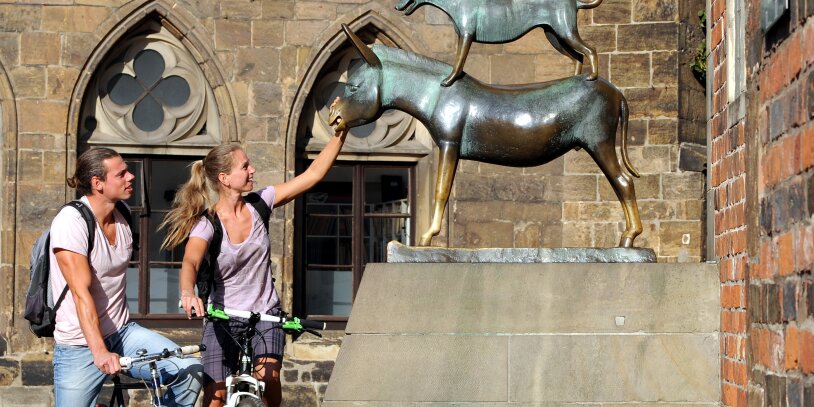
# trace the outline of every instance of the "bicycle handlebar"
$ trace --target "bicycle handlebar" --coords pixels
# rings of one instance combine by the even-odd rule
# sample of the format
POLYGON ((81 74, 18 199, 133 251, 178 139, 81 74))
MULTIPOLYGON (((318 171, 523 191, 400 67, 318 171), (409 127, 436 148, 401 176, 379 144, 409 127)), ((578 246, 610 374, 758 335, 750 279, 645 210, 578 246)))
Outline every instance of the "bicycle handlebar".
POLYGON ((299 332, 308 331, 315 329, 322 330, 326 329, 326 323, 324 322, 302 319, 295 317, 290 317, 286 315, 280 316, 276 316, 248 311, 236 310, 227 308, 217 309, 211 303, 207 307, 206 317, 211 318, 228 320, 231 316, 249 319, 254 315, 259 316, 259 321, 277 322, 282 324, 282 329, 286 330, 299 332))
POLYGON ((206 346, 202 344, 199 345, 194 345, 179 347, 172 351, 165 349, 161 352, 133 357, 119 357, 119 363, 123 371, 131 368, 136 363, 156 361, 173 357, 180 357, 206 350, 206 346))

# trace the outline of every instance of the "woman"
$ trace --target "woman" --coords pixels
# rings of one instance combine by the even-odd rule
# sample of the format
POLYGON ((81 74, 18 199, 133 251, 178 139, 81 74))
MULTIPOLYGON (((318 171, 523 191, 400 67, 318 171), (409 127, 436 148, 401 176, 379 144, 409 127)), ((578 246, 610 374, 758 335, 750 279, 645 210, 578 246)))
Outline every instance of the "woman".
MULTIPOLYGON (((207 209, 220 220, 223 235, 215 273, 214 288, 208 299, 210 303, 228 308, 275 314, 280 308, 280 301, 274 287, 269 259, 270 245, 268 233, 255 207, 246 203, 243 194, 254 190, 254 168, 244 150, 237 144, 227 144, 214 147, 203 160, 193 163, 191 178, 177 193, 173 206, 162 225, 169 229, 162 247, 172 249, 188 237, 180 275, 182 305, 189 319, 194 311, 199 316, 204 315, 203 303, 194 290, 196 277, 213 236, 214 229, 207 217, 200 215, 207 209), (217 203, 210 203, 209 190, 217 193, 217 203)), ((208 347, 202 358, 205 375, 203 406, 222 406, 226 398, 225 378, 236 370, 238 363, 238 350, 227 337, 242 326, 206 321, 202 342, 208 347)), ((258 333, 266 332, 254 341, 255 355, 255 376, 266 383, 264 397, 267 406, 279 406, 281 401, 280 374, 285 335, 278 325, 261 322, 257 325, 258 333)), ((284 183, 263 188, 256 192, 271 209, 286 204, 321 181, 332 166, 344 142, 347 131, 337 133, 304 173, 284 183)))

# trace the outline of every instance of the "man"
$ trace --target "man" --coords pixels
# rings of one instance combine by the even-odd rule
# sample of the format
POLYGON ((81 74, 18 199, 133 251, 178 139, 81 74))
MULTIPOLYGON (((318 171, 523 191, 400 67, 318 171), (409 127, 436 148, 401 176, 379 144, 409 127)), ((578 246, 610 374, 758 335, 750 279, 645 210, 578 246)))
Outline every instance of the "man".
MULTIPOLYGON (((92 252, 88 253, 88 226, 79 211, 67 208, 60 211, 52 223, 50 233, 51 254, 50 269, 52 293, 61 293, 67 283, 69 291, 57 312, 55 329, 54 382, 56 405, 62 407, 93 406, 107 375, 120 373, 119 356, 133 356, 138 349, 146 348, 149 354, 179 347, 170 340, 133 322, 128 322, 129 314, 125 293, 126 271, 132 254, 133 240, 131 231, 125 219, 115 207, 116 201, 129 199, 133 191, 132 183, 135 178, 120 155, 112 149, 96 148, 85 152, 77 159, 76 174, 66 181, 82 195, 81 201, 89 206, 97 221, 92 252)), ((169 385, 163 400, 167 405, 194 406, 201 387, 202 366, 196 358, 169 358, 158 363, 163 383, 169 385)), ((133 369, 126 374, 149 381, 149 368, 133 369)))

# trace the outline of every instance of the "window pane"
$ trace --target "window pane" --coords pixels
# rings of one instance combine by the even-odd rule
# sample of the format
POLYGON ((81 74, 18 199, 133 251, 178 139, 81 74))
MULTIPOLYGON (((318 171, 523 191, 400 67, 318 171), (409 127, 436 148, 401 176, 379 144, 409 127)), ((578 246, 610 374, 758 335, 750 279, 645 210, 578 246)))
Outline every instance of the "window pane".
POLYGON ((409 171, 405 168, 366 168, 364 172, 365 174, 365 211, 368 213, 409 213, 408 187, 409 183, 409 171))
POLYGON ((172 250, 162 250, 160 249, 167 232, 167 229, 158 229, 167 212, 154 212, 149 220, 149 257, 150 261, 174 262, 181 262, 183 258, 184 248, 183 244, 177 246, 172 250))
POLYGON ((305 197, 306 207, 306 213, 310 213, 312 206, 321 213, 337 213, 335 212, 328 212, 331 206, 341 213, 351 213, 339 208, 348 208, 352 203, 353 181, 353 168, 344 166, 334 166, 322 181, 308 192, 305 197))
POLYGON ((184 311, 178 307, 180 298, 179 291, 179 279, 180 269, 176 268, 150 268, 150 297, 149 310, 151 314, 179 314, 184 311))
POLYGON ((151 171, 152 175, 149 193, 151 210, 170 210, 172 202, 178 189, 189 180, 192 160, 153 160, 151 163, 151 171))
POLYGON ((341 265, 350 265, 352 258, 351 250, 352 246, 352 238, 349 236, 345 237, 334 236, 330 237, 308 237, 306 242, 307 258, 306 260, 308 264, 341 265))
POLYGON ((352 302, 352 288, 353 278, 351 270, 318 270, 310 269, 306 271, 307 315, 330 315, 347 316, 350 314, 352 302))
POLYGON ((410 218, 366 218, 365 236, 363 240, 364 250, 364 264, 372 262, 377 263, 382 262, 386 262, 386 254, 387 244, 391 241, 397 241, 405 244, 409 244, 410 218))
POLYGON ((138 313, 138 289, 139 283, 138 268, 133 267, 129 267, 126 272, 126 293, 128 308, 130 313, 134 314, 138 313))
POLYGON ((162 107, 158 102, 158 101, 149 94, 136 104, 132 114, 134 124, 140 129, 145 132, 149 132, 157 130, 162 124, 164 120, 164 112, 162 107))

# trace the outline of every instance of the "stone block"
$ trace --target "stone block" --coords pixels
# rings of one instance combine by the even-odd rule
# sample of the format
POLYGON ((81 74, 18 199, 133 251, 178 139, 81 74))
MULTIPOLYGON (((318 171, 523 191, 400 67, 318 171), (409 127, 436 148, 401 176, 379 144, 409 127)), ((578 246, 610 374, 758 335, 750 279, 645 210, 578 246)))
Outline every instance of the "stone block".
POLYGON ((227 18, 252 18, 252 19, 261 17, 264 4, 260 2, 254 1, 247 2, 242 0, 221 0, 219 3, 221 15, 227 18))
POLYGON ((485 195, 481 195, 481 199, 492 197, 498 200, 520 202, 538 202, 543 201, 546 187, 543 180, 535 176, 529 176, 519 175, 514 177, 502 176, 495 178, 491 185, 491 192, 485 195))
POLYGON ((489 82, 489 78, 491 77, 491 67, 489 57, 488 55, 478 55, 469 53, 465 64, 464 71, 466 74, 483 82, 489 82))
POLYGON ((45 96, 46 68, 39 66, 20 66, 13 68, 10 72, 11 81, 15 92, 15 96, 19 98, 41 98, 45 96))
POLYGON ((493 74, 492 83, 499 84, 519 84, 535 82, 535 69, 536 57, 532 55, 510 55, 494 55, 491 59, 491 65, 490 69, 493 74))
POLYGON ((263 19, 291 19, 294 15, 295 1, 289 0, 261 0, 262 10, 262 15, 263 19))
POLYGON ((79 69, 71 67, 64 68, 62 67, 49 67, 47 70, 48 77, 47 84, 47 98, 54 100, 69 100, 70 97, 79 76, 79 69))
POLYGON ((673 51, 678 49, 678 24, 671 22, 667 23, 653 23, 641 24, 619 25, 617 29, 617 42, 618 50, 623 52, 628 51, 673 51))
POLYGON ((20 181, 23 182, 43 181, 43 159, 42 152, 38 151, 20 151, 19 154, 20 160, 19 165, 20 173, 20 181))
POLYGON ((678 21, 678 14, 679 8, 677 0, 633 0, 632 8, 633 21, 638 22, 678 21))
POLYGON ((661 246, 660 247, 659 256, 678 256, 683 255, 696 256, 700 255, 701 237, 702 230, 700 221, 662 221, 660 225, 661 246))
MULTIPOLYGON (((635 120, 629 120, 628 127, 627 139, 626 141, 628 146, 640 146, 646 144, 648 131, 647 129, 649 120, 645 119, 638 120, 634 119, 635 120)), ((616 143, 621 153, 621 131, 617 135, 616 143)))
POLYGON ((646 53, 624 53, 620 54, 611 54, 610 79, 617 87, 649 87, 651 83, 651 67, 650 54, 646 53))
POLYGON ((595 48, 598 53, 605 53, 614 52, 616 49, 616 34, 617 34, 615 26, 610 25, 606 26, 600 26, 588 26, 580 27, 580 35, 585 41, 589 45, 595 48))
POLYGON ((593 223, 579 222, 564 222, 562 227, 561 246, 564 247, 594 247, 594 227, 593 223))
POLYGON ((251 40, 253 46, 260 47, 280 47, 284 45, 285 22, 281 20, 258 20, 252 22, 252 36, 251 40))
POLYGON ((618 221, 624 219, 624 213, 620 204, 611 202, 603 202, 599 203, 587 202, 580 202, 579 220, 584 221, 618 221))
POLYGON ((251 84, 250 89, 249 112, 257 116, 278 116, 282 114, 284 108, 282 102, 282 90, 277 83, 261 82, 256 82, 251 84))
POLYGON ((701 172, 706 170, 707 156, 706 146, 689 143, 685 143, 680 146, 679 155, 679 170, 684 171, 688 171, 701 172))
POLYGON ((630 106, 630 116, 634 118, 671 117, 677 117, 678 111, 678 89, 675 87, 653 87, 649 88, 635 88, 625 89, 624 92, 630 106))
POLYGON ((214 20, 215 30, 215 48, 221 50, 233 50, 240 47, 246 47, 252 45, 252 41, 253 31, 252 33, 253 22, 245 20, 223 19, 214 20))
POLYGON ((440 400, 457 400, 463 402, 485 402, 505 400, 508 391, 507 358, 508 338, 499 336, 433 336, 431 343, 425 335, 382 336, 376 335, 358 336, 347 336, 337 363, 343 363, 343 354, 365 355, 346 362, 344 374, 334 374, 325 396, 326 400, 337 401, 360 400, 379 402, 428 402, 440 400), (445 375, 441 381, 433 372, 441 371, 478 372, 472 375, 445 375))
POLYGON ((8 32, 21 32, 37 30, 41 29, 43 11, 44 7, 33 5, 5 4, 0 6, 0 21, 3 21, 2 30, 8 32))
POLYGON ((298 1, 295 6, 295 16, 297 20, 321 20, 334 21, 337 17, 336 5, 330 3, 319 1, 321 2, 313 1, 298 1))
POLYGON ((32 100, 20 100, 18 104, 19 132, 24 133, 64 133, 66 128, 67 120, 67 104, 60 101, 32 100))
POLYGON ((316 41, 320 34, 327 28, 331 21, 311 20, 307 21, 286 21, 285 37, 286 45, 297 46, 312 46, 316 41))
POLYGON ((462 223, 497 221, 501 220, 516 221, 533 221, 546 223, 560 220, 562 216, 562 209, 560 203, 519 203, 511 202, 498 201, 494 202, 466 202, 465 205, 459 205, 453 214, 456 221, 462 223))
POLYGON ((718 334, 711 333, 664 335, 660 334, 591 336, 582 335, 568 336, 514 336, 510 338, 509 400, 516 402, 613 402, 636 401, 654 403, 670 402, 677 403, 716 403, 720 398, 718 343, 718 334), (567 385, 551 385, 554 383, 567 383, 567 385))
POLYGON ((111 14, 111 9, 108 7, 86 6, 72 5, 70 6, 65 6, 43 7, 42 18, 42 28, 44 31, 59 32, 86 32, 91 33, 96 31, 99 27, 111 14))
POLYGON ((640 216, 643 221, 652 220, 672 220, 676 218, 676 211, 675 204, 671 202, 660 200, 647 200, 643 201, 639 201, 638 204, 640 216))
POLYGON ((534 29, 515 41, 510 42, 504 45, 504 52, 508 54, 536 54, 554 50, 546 36, 544 30, 540 29, 534 29))
POLYGON ((319 406, 319 398, 317 393, 313 386, 303 385, 284 385, 282 388, 282 399, 285 400, 285 404, 289 406, 319 406))
POLYGON ((243 81, 276 82, 279 77, 279 64, 280 56, 278 50, 271 48, 242 48, 237 51, 236 68, 236 79, 243 81))
POLYGON ((679 68, 677 52, 652 52, 652 68, 653 66, 652 81, 654 86, 661 86, 674 87, 678 86, 678 75, 677 73, 679 68))
POLYGON ((14 379, 20 375, 20 365, 17 360, 4 358, 0 358, 0 387, 5 387, 10 385, 14 380, 14 379))
POLYGON ((680 173, 671 173, 663 174, 663 180, 664 184, 670 187, 664 189, 664 199, 671 200, 697 199, 701 200, 704 199, 705 187, 705 180, 703 174, 699 172, 684 172, 680 173))
MULTIPOLYGON (((528 78, 528 73, 516 75, 524 78, 521 82, 516 83, 542 82, 564 78, 574 75, 575 69, 575 64, 573 60, 553 50, 534 55, 527 55, 528 58, 533 58, 533 66, 528 65, 528 69, 523 68, 518 69, 519 65, 511 68, 507 65, 493 65, 492 68, 493 75, 504 75, 507 69, 511 69, 531 72, 533 77, 530 81, 528 78)), ((494 81, 502 80, 495 76, 494 81)), ((511 82, 501 82, 508 85, 511 82)), ((493 62, 496 59, 492 58, 493 62)))
POLYGON ((20 406, 37 407, 49 407, 53 406, 53 393, 52 389, 45 387, 36 388, 28 387, 15 387, 4 387, 0 388, 0 407, 16 407, 20 406))
POLYGON ((658 174, 672 171, 672 146, 645 146, 640 148, 637 147, 628 149, 628 156, 632 164, 640 174, 658 174))
POLYGON ((595 201, 597 198, 597 186, 598 178, 594 175, 571 175, 567 176, 554 176, 546 177, 545 181, 544 200, 552 202, 571 201, 595 201))
POLYGON ((674 119, 650 119, 648 127, 648 144, 654 145, 658 144, 673 145, 677 142, 678 136, 678 121, 674 119))
POLYGON ((561 156, 545 164, 539 166, 533 167, 529 167, 523 168, 523 174, 531 174, 539 176, 542 175, 562 175, 564 172, 564 168, 565 160, 564 156, 561 156))
POLYGON ((23 32, 21 35, 21 48, 20 59, 22 64, 39 65, 57 65, 60 63, 61 49, 61 42, 59 34, 54 33, 34 32, 23 32))
POLYGON ((462 226, 465 231, 464 244, 465 247, 479 248, 492 247, 514 247, 513 236, 514 238, 514 227, 512 222, 502 221, 504 222, 488 222, 468 223, 462 226))
POLYGON ((632 0, 604 0, 600 8, 593 9, 593 24, 623 24, 631 22, 632 0))
POLYGON ((516 225, 514 232, 514 247, 522 248, 543 247, 543 236, 542 232, 543 228, 539 223, 528 223, 521 225, 516 225))
MULTIPOLYGON (((12 66, 19 64, 19 33, 14 33, 0 32, 0 56, 4 62, 12 66)), ((0 19, 3 19, 2 14, 0 14, 0 19)), ((10 66, 5 68, 7 69, 11 67, 10 66)))
POLYGON ((49 386, 53 385, 54 372, 53 368, 52 355, 41 353, 29 354, 24 355, 21 361, 22 383, 25 386, 49 386))
POLYGON ((67 178, 67 172, 65 167, 66 157, 66 153, 63 151, 43 151, 43 178, 47 180, 59 180, 67 178))

